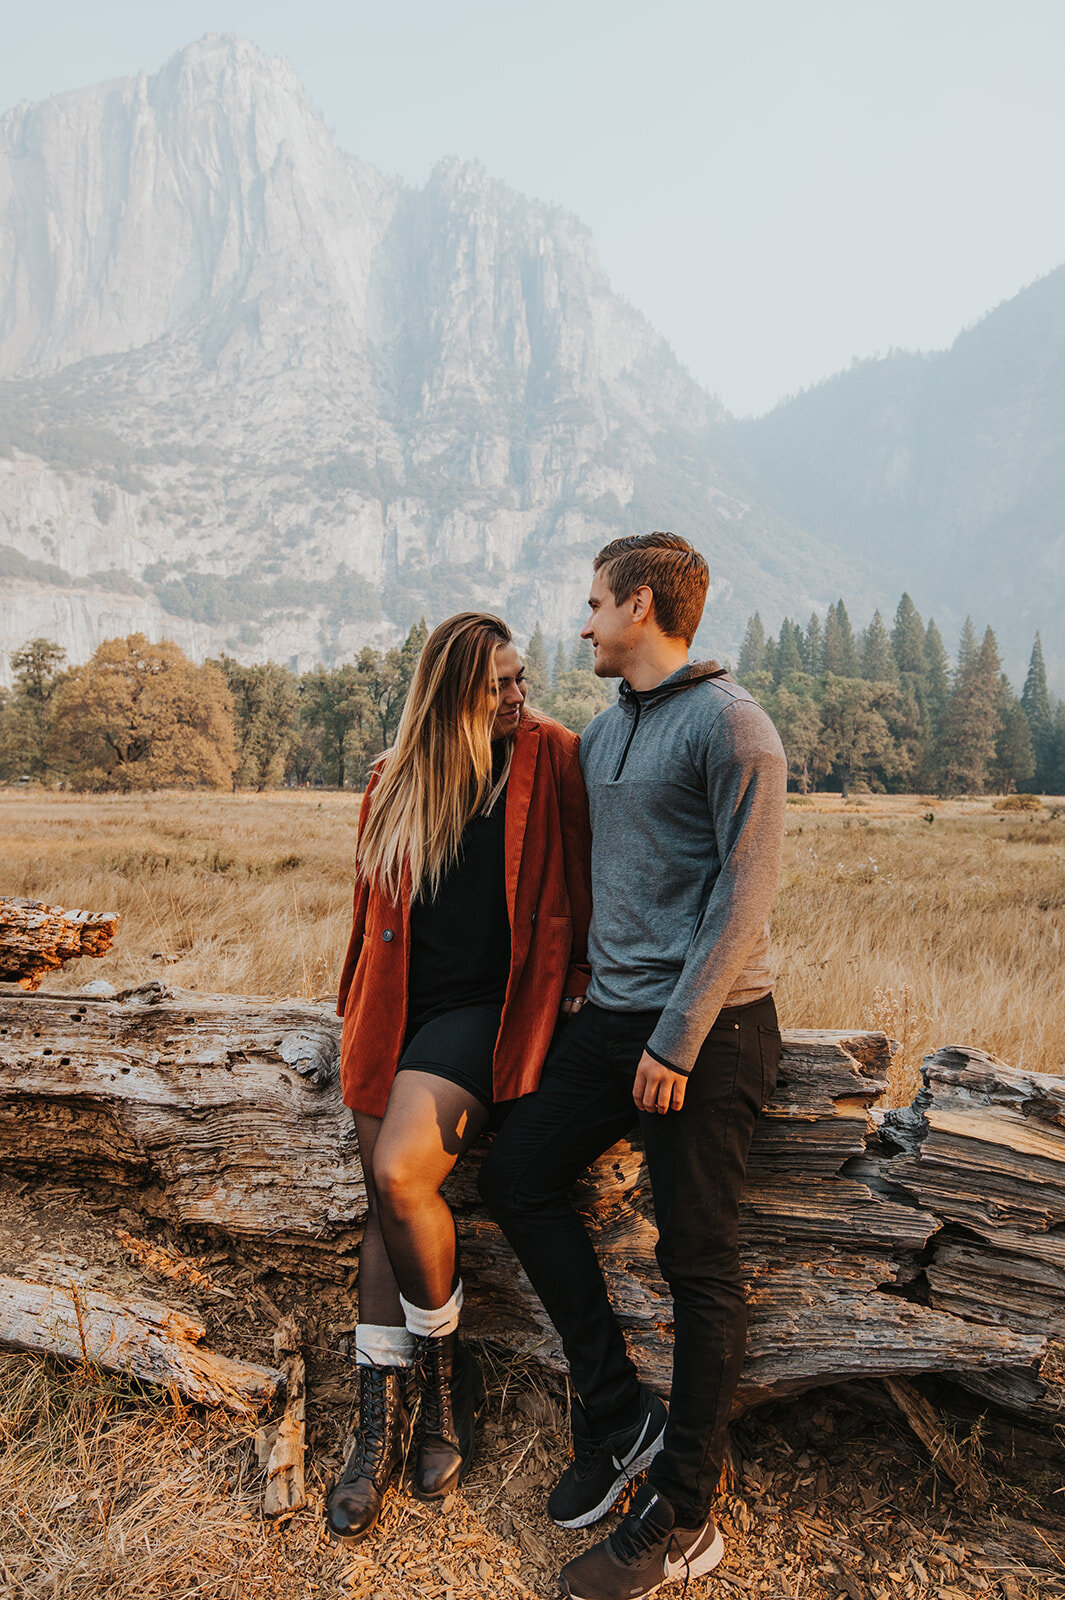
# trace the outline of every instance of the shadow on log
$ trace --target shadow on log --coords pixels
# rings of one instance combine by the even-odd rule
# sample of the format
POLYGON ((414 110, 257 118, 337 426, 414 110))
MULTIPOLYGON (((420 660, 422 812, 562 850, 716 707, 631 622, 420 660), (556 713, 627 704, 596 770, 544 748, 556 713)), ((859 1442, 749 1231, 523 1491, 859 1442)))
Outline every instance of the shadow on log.
POLYGON ((40 902, 0 897, 0 983, 18 983, 23 990, 37 990, 45 975, 59 969, 69 961, 86 956, 98 958, 106 954, 114 939, 118 923, 117 914, 101 914, 78 910, 67 911, 40 902))
MULTIPOLYGON (((842 1378, 951 1371, 1023 1405, 1037 1398, 1046 1330, 1065 1316, 1062 1227, 1065 1222, 1065 1086, 1057 1079, 1020 1073, 976 1051, 943 1051, 926 1063, 926 1087, 906 1112, 874 1113, 887 1084, 889 1044, 879 1033, 786 1031, 777 1091, 755 1134, 743 1207, 743 1252, 751 1312, 749 1349, 736 1409, 842 1378)), ((282 1271, 348 1279, 354 1270, 366 1203, 351 1117, 338 1098, 339 1022, 326 1006, 185 993, 150 984, 110 1000, 49 995, 0 997, 0 1157, 17 1172, 127 1185, 133 1205, 184 1227, 226 1237, 282 1271)), ((671 1304, 658 1273, 649 1188, 638 1149, 621 1142, 590 1171, 580 1191, 613 1297, 641 1371, 660 1389, 669 1383, 671 1304)), ((469 1328, 561 1364, 555 1335, 502 1238, 476 1201, 476 1151, 455 1174, 448 1192, 460 1223, 469 1328)))

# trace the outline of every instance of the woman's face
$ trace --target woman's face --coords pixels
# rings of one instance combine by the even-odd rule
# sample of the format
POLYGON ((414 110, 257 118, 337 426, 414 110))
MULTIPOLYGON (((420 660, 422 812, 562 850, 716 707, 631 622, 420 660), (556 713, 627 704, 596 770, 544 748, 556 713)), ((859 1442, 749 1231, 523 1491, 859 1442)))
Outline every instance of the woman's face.
POLYGON ((498 646, 494 656, 494 665, 496 684, 490 692, 490 700, 496 710, 491 736, 495 740, 514 732, 519 722, 526 695, 524 668, 519 652, 513 643, 498 646))

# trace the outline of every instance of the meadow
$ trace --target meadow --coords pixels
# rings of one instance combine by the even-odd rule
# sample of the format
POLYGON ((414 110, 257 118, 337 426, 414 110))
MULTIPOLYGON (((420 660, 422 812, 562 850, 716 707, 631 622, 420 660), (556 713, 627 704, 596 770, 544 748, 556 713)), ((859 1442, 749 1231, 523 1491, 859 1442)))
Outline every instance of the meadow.
MULTIPOLYGON (((0 1175, 0 1270, 55 1272, 57 1261, 102 1278, 115 1292, 153 1295, 204 1319, 215 1349, 269 1361, 279 1309, 295 1311, 305 1338, 309 1390, 308 1507, 272 1526, 263 1522, 255 1424, 183 1406, 177 1398, 23 1354, 0 1356, 0 1593, 24 1600, 296 1600, 334 1593, 346 1600, 528 1600, 554 1593, 554 1574, 578 1545, 543 1518, 543 1494, 567 1452, 564 1389, 533 1366, 488 1348, 489 1402, 476 1465, 462 1493, 432 1512, 401 1491, 390 1497, 377 1535, 355 1551, 328 1544, 321 1531, 320 1498, 336 1476, 350 1439, 352 1297, 343 1286, 281 1279, 222 1249, 196 1259, 197 1287, 153 1278, 123 1246, 117 1223, 180 1254, 191 1242, 130 1208, 122 1193, 89 1194, 61 1182, 28 1184, 0 1175)), ((911 1099, 923 1054, 945 1043, 973 1043, 1029 1070, 1061 1071, 1062 930, 1065 925, 1065 804, 1052 802, 1029 814, 995 811, 990 799, 938 803, 922 797, 814 796, 789 801, 781 895, 773 923, 784 1027, 882 1027, 898 1041, 890 1101, 911 1099)), ((120 989, 152 979, 204 991, 331 999, 348 932, 357 795, 324 791, 90 797, 29 790, 0 790, 0 850, 4 892, 122 916, 117 941, 105 959, 68 966, 47 987, 69 991, 102 977, 120 989)), ((1046 1571, 1061 1531, 1053 1516, 1061 1473, 1042 1453, 1025 1454, 1015 1423, 956 1421, 992 1473, 992 1504, 966 1506, 897 1421, 831 1390, 750 1415, 734 1428, 734 1478, 721 1506, 727 1561, 698 1593, 811 1600, 936 1594, 944 1600, 991 1592, 1003 1559, 990 1537, 1029 1538, 1011 1562, 1007 1600, 1065 1594, 1046 1571)))
MULTIPOLYGON (((899 1042, 892 1099, 911 1098, 923 1054, 949 1043, 975 1045, 1027 1070, 1058 1072, 1065 1066, 1060 1020, 1065 909, 1065 802, 1049 801, 1031 813, 994 810, 991 798, 941 803, 922 796, 819 796, 789 798, 781 892, 774 917, 778 1006, 784 1027, 883 1028, 899 1042)), ((200 991, 331 999, 348 935, 357 794, 306 790, 227 794, 206 792, 94 797, 51 792, 0 790, 0 846, 5 892, 64 906, 120 913, 115 947, 101 962, 75 964, 51 981, 54 989, 74 989, 99 976, 122 988, 155 978, 200 991)))

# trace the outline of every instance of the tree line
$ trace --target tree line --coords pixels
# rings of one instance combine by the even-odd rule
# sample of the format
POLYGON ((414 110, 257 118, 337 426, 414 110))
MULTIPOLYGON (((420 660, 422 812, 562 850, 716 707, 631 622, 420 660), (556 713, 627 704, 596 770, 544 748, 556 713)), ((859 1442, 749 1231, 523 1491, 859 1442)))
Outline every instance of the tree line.
MULTIPOLYGON (((282 785, 362 788, 371 762, 393 742, 401 710, 428 632, 424 619, 411 628, 400 646, 382 651, 367 647, 341 666, 298 674, 275 662, 247 666, 227 656, 197 666, 172 642, 151 643, 141 634, 105 641, 86 664, 68 668, 64 651, 53 640, 37 637, 10 654, 14 688, 0 690, 0 781, 30 780, 93 791, 195 786, 265 789, 282 785)), ((543 632, 537 627, 526 653, 526 672, 533 701, 577 730, 608 702, 611 693, 593 674, 591 647, 583 641, 572 652, 560 644, 551 663, 543 632)))
MULTIPOLYGON (((345 664, 298 674, 275 662, 247 666, 227 656, 196 666, 172 642, 151 643, 141 634, 105 641, 86 664, 70 668, 56 642, 38 637, 10 654, 14 687, 0 690, 0 781, 29 779, 87 790, 132 790, 185 785, 263 789, 282 785, 362 788, 372 760, 391 743, 428 629, 422 618, 398 646, 382 651, 367 646, 345 664)), ((908 595, 902 595, 890 630, 878 611, 866 629, 855 635, 842 599, 804 626, 785 618, 776 636, 767 637, 758 612, 748 622, 735 673, 775 720, 787 752, 790 783, 802 792, 823 787, 975 794, 1029 788, 1042 792, 1065 793, 1065 703, 1049 694, 1039 635, 1020 697, 1009 686, 991 627, 980 638, 967 618, 953 665, 933 619, 925 625, 908 595)), ((614 696, 614 686, 595 677, 589 641, 550 648, 538 623, 524 656, 530 701, 578 733, 614 696)))
POLYGON ((803 792, 827 786, 847 794, 853 784, 882 791, 952 794, 1006 793, 1025 788, 1044 793, 1065 793, 1065 703, 1049 694, 1040 636, 1036 634, 1024 686, 1018 698, 1003 671, 997 641, 989 626, 979 638, 971 618, 965 618, 955 662, 951 663, 933 618, 925 626, 909 594, 902 594, 890 629, 878 610, 867 627, 855 635, 842 598, 822 616, 812 614, 806 627, 786 617, 776 636, 767 636, 757 611, 748 621, 736 675, 775 720, 788 756, 789 783, 803 792))

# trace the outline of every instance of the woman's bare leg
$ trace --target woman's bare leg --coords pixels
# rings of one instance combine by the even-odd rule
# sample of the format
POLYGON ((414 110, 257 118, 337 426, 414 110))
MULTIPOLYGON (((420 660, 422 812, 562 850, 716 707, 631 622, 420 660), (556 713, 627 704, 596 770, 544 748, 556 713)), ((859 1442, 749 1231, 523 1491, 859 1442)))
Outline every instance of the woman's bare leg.
POLYGON ((358 1313, 360 1322, 388 1327, 404 1327, 404 1315, 400 1305, 399 1291, 382 1234, 379 1217, 379 1204, 373 1178, 374 1150, 383 1126, 382 1119, 356 1112, 355 1121, 361 1161, 367 1195, 368 1211, 359 1258, 358 1283, 358 1313))
POLYGON ((413 1069, 396 1074, 386 1112, 373 1146, 372 1163, 377 1216, 393 1278, 405 1300, 428 1310, 444 1305, 455 1290, 455 1233, 452 1213, 438 1190, 456 1163, 479 1135, 488 1121, 489 1110, 472 1094, 448 1080, 413 1069))

